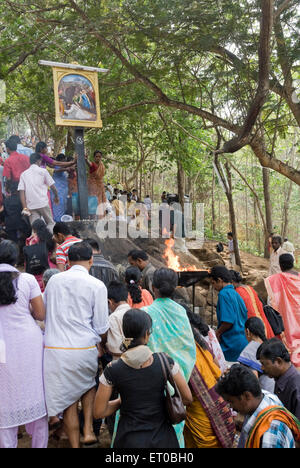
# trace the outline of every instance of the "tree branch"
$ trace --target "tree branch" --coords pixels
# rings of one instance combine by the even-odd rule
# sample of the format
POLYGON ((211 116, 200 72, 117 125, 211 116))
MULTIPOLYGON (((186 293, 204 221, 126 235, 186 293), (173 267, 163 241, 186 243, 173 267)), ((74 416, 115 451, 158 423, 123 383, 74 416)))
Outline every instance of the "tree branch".
POLYGON ((274 0, 262 0, 262 12, 260 26, 260 41, 258 54, 259 56, 259 61, 258 84, 256 95, 249 109, 243 126, 237 137, 233 138, 224 145, 219 151, 219 153, 233 153, 237 151, 247 144, 248 144, 252 129, 259 115, 266 100, 269 90, 270 59, 271 51, 271 37, 273 25, 273 14, 274 0))

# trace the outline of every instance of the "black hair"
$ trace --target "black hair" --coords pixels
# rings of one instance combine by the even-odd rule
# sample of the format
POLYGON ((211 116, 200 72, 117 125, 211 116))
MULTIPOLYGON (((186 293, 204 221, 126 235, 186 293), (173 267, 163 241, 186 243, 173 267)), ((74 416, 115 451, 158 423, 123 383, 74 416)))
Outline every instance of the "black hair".
POLYGON ((130 344, 126 348, 123 344, 121 347, 121 351, 125 351, 128 349, 133 348, 141 344, 141 339, 145 337, 146 333, 151 331, 152 323, 152 319, 148 313, 141 309, 130 309, 123 315, 122 327, 125 338, 131 338, 132 340, 130 344))
POLYGON ((46 224, 42 219, 38 219, 33 222, 32 226, 32 230, 36 233, 38 237, 40 242, 45 242, 47 247, 48 251, 53 252, 54 248, 55 248, 55 244, 53 240, 52 235, 48 228, 46 224))
POLYGON ((227 235, 228 236, 233 237, 233 233, 232 232, 228 232, 227 235))
POLYGON ((236 397, 240 397, 244 392, 249 392, 256 398, 260 397, 262 393, 259 381, 255 375, 251 370, 244 366, 240 364, 234 364, 227 373, 223 374, 217 383, 215 389, 217 393, 223 397, 227 395, 236 397))
POLYGON ((189 307, 184 304, 181 304, 185 309, 191 326, 194 337, 195 340, 202 349, 207 350, 209 349, 207 344, 205 340, 204 339, 205 336, 208 336, 209 328, 207 324, 203 321, 199 315, 192 312, 189 307))
POLYGON ((231 275, 229 270, 224 266, 214 266, 211 270, 210 276, 213 280, 217 281, 219 279, 223 280, 226 283, 231 283, 231 275))
POLYGON ((141 274, 140 270, 136 267, 130 266, 132 267, 127 268, 125 274, 125 279, 127 286, 128 291, 132 300, 133 304, 139 304, 142 300, 142 293, 141 289, 139 285, 139 282, 141 278, 141 274))
POLYGON ((209 327, 202 319, 199 314, 197 314, 193 313, 189 307, 185 304, 184 303, 180 303, 181 306, 185 309, 191 325, 198 329, 202 336, 206 337, 207 336, 208 336, 209 331, 209 327))
MULTIPOLYGON (((0 275, 0 306, 7 306, 16 303, 17 299, 15 286, 14 282, 19 275, 18 273, 8 272, 2 272, 0 275)), ((16 245, 12 241, 8 240, 3 240, 0 244, 0 264, 7 264, 12 266, 16 265, 18 258, 18 249, 16 245)))
POLYGON ((256 317, 250 317, 245 323, 245 328, 249 330, 254 336, 258 336, 263 342, 267 340, 265 333, 265 327, 263 322, 260 318, 256 317))
POLYGON ((128 254, 128 257, 130 257, 134 260, 136 260, 140 259, 144 261, 147 261, 149 258, 146 252, 141 250, 139 250, 133 249, 135 250, 131 250, 128 254))
POLYGON ((290 270, 294 267, 294 258, 291 254, 285 253, 286 254, 281 254, 279 257, 279 263, 280 267, 283 272, 290 270))
POLYGON ((174 270, 164 267, 159 269, 154 272, 153 281, 153 285, 159 292, 161 297, 166 298, 171 298, 175 290, 178 285, 178 275, 174 270))
POLYGON ((35 164, 39 161, 41 160, 41 155, 38 153, 32 153, 30 156, 30 163, 31 165, 35 164))
POLYGON ((9 139, 10 140, 14 141, 18 144, 22 143, 21 142, 21 140, 19 136, 17 135, 11 135, 9 139))
POLYGON ((82 241, 83 242, 78 242, 72 245, 68 251, 68 255, 69 261, 73 262, 82 261, 87 261, 91 259, 93 255, 92 248, 89 244, 89 243, 82 241))
POLYGON ((69 226, 66 223, 62 222, 57 222, 54 227, 53 229, 53 233, 56 235, 58 234, 62 234, 66 236, 70 235, 71 234, 71 230, 69 226))
POLYGON ((233 270, 229 270, 230 272, 231 280, 232 282, 241 283, 243 282, 243 279, 241 275, 238 271, 233 270))
POLYGON ((97 153, 100 153, 102 157, 103 155, 102 151, 98 150, 97 150, 95 151, 94 152, 93 157, 95 157, 97 153))
POLYGON ((65 161, 66 159, 66 158, 65 154, 61 153, 57 155, 55 159, 58 161, 65 161))
POLYGON ((93 250, 98 251, 98 252, 101 251, 99 243, 96 239, 91 238, 88 238, 84 239, 84 242, 86 242, 91 246, 93 250))
POLYGON ((116 303, 122 302, 123 301, 127 301, 128 297, 128 291, 125 284, 115 280, 112 280, 108 285, 107 289, 108 295, 108 299, 112 300, 116 303))
POLYGON ((47 144, 45 142, 41 141, 39 142, 38 142, 35 148, 35 152, 39 154, 40 154, 47 148, 47 144))
POLYGON ((284 344, 280 340, 276 338, 271 339, 267 340, 263 343, 260 346, 257 350, 256 357, 258 360, 262 357, 268 360, 271 360, 273 364, 277 358, 280 358, 287 363, 290 362, 290 356, 288 351, 284 344))
POLYGON ((282 245, 282 237, 278 235, 273 235, 272 237, 272 241, 275 240, 279 241, 280 245, 282 245))
POLYGON ((11 151, 15 151, 17 150, 17 146, 18 144, 15 138, 11 137, 5 142, 5 146, 11 151))

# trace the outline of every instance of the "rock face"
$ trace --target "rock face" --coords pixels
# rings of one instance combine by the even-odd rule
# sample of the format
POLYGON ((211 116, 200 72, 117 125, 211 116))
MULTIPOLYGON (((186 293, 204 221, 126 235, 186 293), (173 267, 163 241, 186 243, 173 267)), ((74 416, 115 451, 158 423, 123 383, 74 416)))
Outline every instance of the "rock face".
MULTIPOLYGON (((69 223, 73 230, 83 239, 89 237, 97 239, 100 245, 103 255, 115 265, 122 276, 128 264, 127 254, 134 249, 140 249, 146 251, 152 264, 157 268, 166 266, 166 261, 163 257, 166 248, 164 239, 145 239, 119 238, 113 239, 109 238, 101 239, 96 235, 96 223, 91 221, 87 222, 77 222, 69 223)), ((176 249, 176 253, 182 267, 187 267, 194 266, 200 270, 209 270, 216 265, 225 265, 230 269, 229 256, 226 246, 222 253, 216 252, 217 241, 206 241, 201 248, 195 248, 191 250, 181 249, 176 249)), ((245 283, 253 287, 261 298, 265 300, 268 298, 264 284, 264 278, 268 276, 268 270, 269 264, 267 260, 247 253, 241 252, 241 257, 243 269, 242 275, 245 279, 245 283)), ((196 285, 195 290, 195 304, 196 309, 207 322, 209 324, 214 326, 217 324, 216 317, 216 308, 218 297, 217 293, 212 290, 209 279, 205 279, 196 285)), ((178 287, 176 292, 176 296, 179 301, 183 301, 192 308, 193 287, 185 288, 178 287)))

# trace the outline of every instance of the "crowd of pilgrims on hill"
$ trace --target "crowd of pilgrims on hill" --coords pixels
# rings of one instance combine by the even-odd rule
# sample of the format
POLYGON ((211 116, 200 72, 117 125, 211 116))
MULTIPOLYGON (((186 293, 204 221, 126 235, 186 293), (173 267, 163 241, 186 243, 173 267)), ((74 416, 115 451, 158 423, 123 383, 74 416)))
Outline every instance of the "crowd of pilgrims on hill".
MULTIPOLYGON (((177 295, 178 274, 167 267, 155 268, 145 250, 128 251, 128 265, 125 271, 117 271, 114 265, 103 256, 97 238, 81 239, 67 223, 54 219, 51 206, 62 207, 60 186, 44 167, 52 166, 60 179, 62 174, 75 172, 76 158, 68 162, 63 157, 53 160, 47 154, 47 145, 40 143, 31 154, 21 153, 23 144, 14 136, 5 143, 9 157, 3 162, 1 197, 5 227, 1 234, 0 259, 0 448, 17 448, 19 427, 24 426, 32 438, 32 448, 47 448, 50 436, 68 438, 71 448, 98 443, 101 425, 107 424, 114 448, 227 448, 235 446, 242 448, 295 448, 300 441, 299 419, 300 415, 300 276, 294 267, 294 255, 283 250, 277 237, 272 240, 274 255, 270 263, 278 269, 265 280, 269 304, 263 304, 254 289, 245 283, 240 273, 222 266, 214 266, 209 273, 210 282, 218 295, 215 327, 210 326, 177 295), (161 358, 164 359, 186 410, 185 419, 173 426, 166 408, 166 381, 161 358), (32 183, 38 181, 40 190, 37 197, 32 183), (17 219, 15 205, 21 210, 17 219), (16 221, 24 223, 16 228, 16 221)), ((95 177, 103 177, 101 155, 88 165, 95 177)), ((98 198, 103 197, 103 188, 94 181, 98 198)), ((119 199, 116 193, 111 203, 119 199)))

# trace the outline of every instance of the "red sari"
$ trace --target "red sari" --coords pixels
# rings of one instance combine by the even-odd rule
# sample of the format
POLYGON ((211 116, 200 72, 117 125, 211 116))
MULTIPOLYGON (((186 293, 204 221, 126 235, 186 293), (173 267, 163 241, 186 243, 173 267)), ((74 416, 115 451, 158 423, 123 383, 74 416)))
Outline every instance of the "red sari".
POLYGON ((236 288, 236 292, 241 296, 245 303, 248 313, 248 318, 252 317, 256 317, 260 318, 263 322, 265 326, 266 336, 268 340, 274 337, 273 331, 265 315, 261 301, 260 301, 256 292, 251 286, 240 286, 236 288))
POLYGON ((271 306, 281 314, 284 324, 285 329, 283 342, 287 347, 291 357, 291 360, 295 367, 300 370, 300 275, 295 275, 288 272, 281 272, 265 279, 265 282, 271 306))

